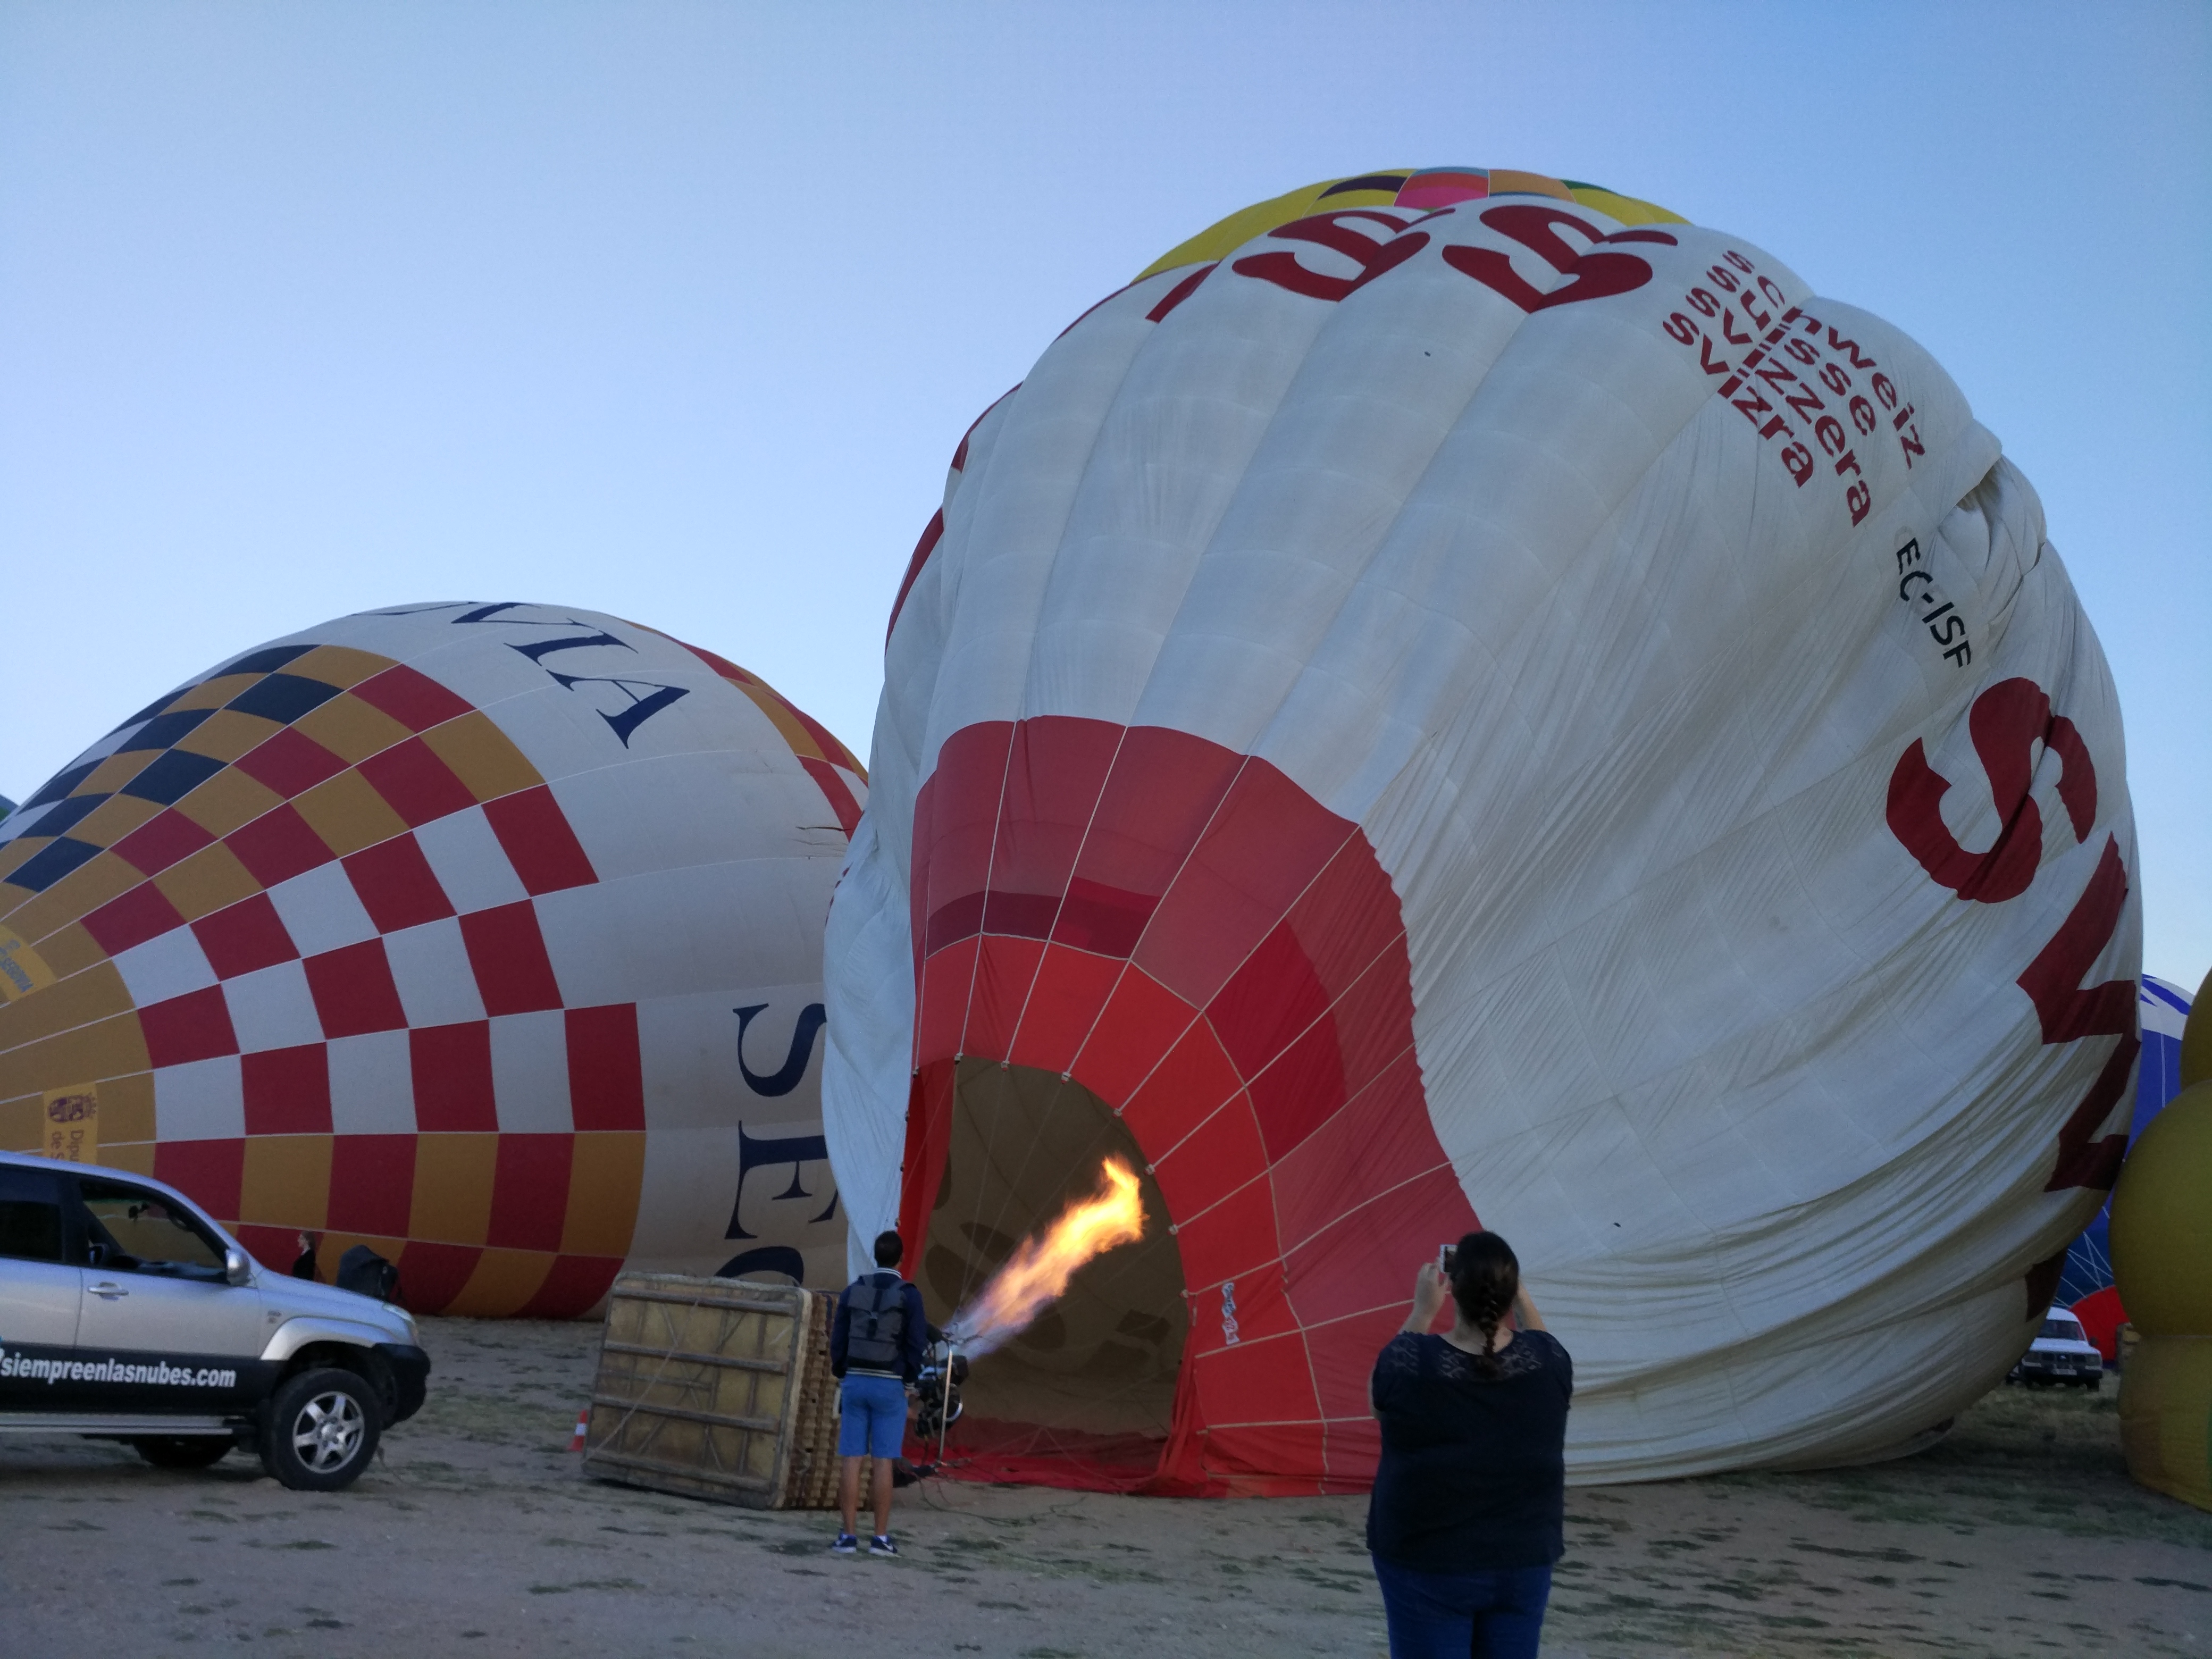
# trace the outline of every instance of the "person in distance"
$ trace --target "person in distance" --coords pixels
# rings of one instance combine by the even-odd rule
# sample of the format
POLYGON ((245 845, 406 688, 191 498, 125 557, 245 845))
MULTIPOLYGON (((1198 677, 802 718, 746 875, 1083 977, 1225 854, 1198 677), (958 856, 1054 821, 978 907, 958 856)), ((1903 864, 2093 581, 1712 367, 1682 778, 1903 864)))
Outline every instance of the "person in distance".
POLYGON ((1381 1352, 1370 1378, 1370 1403, 1382 1427, 1382 1450, 1371 1496, 1367 1540, 1386 1607, 1391 1659, 1535 1659, 1554 1565, 1563 1553, 1564 1434, 1572 1387, 1572 1363, 1521 1286, 1517 1259, 1502 1237, 1478 1231, 1420 1267, 1407 1322, 1381 1352), (1448 1334, 1430 1334, 1449 1293, 1457 1316, 1448 1334))

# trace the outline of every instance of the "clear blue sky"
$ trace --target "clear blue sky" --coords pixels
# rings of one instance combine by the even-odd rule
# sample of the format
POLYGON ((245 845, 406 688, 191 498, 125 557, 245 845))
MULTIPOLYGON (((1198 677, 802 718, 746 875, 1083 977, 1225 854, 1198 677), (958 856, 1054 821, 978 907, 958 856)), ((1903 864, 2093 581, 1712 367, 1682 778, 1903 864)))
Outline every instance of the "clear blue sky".
POLYGON ((1517 166, 1606 183, 1759 242, 1826 293, 1884 313, 1934 350, 2033 480, 2119 679, 2142 848, 2148 969, 2195 986, 2212 954, 2212 589, 2204 533, 2212 503, 2212 9, 2203 4, 1550 5, 555 3, 129 4, 0 3, 0 793, 20 797, 124 714, 222 655, 339 612, 422 598, 550 599, 620 613, 713 647, 753 668, 865 750, 890 595, 961 432, 1083 308, 1221 213, 1317 178, 1391 164, 1517 166))

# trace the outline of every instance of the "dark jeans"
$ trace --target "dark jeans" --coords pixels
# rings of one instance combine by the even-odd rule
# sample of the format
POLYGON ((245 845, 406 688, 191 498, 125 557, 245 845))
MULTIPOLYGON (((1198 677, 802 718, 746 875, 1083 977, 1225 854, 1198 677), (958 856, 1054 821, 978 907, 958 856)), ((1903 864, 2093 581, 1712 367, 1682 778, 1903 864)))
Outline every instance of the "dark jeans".
POLYGON ((1553 1574, 1548 1565, 1453 1573, 1422 1572, 1371 1557, 1387 1611, 1390 1659, 1535 1659, 1553 1574))

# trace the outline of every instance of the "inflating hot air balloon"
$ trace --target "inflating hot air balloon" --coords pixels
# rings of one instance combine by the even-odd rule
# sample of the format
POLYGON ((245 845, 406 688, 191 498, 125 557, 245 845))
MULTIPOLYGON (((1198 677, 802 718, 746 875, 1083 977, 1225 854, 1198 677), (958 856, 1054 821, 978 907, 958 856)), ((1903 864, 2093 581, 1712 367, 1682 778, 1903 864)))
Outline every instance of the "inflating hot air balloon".
POLYGON ((829 924, 825 1127, 857 1240, 896 1218, 938 1321, 1118 1155, 1142 1174, 1145 1235, 1079 1271, 1053 1315, 976 1364, 952 1449, 971 1471, 1170 1492, 1310 1491, 1364 1485, 1377 1451, 1365 1383, 1422 1262, 1480 1220, 1512 1240, 1536 1301, 1577 1361, 1569 1469, 1580 1480, 1875 1457, 1914 1445, 2002 1375, 2035 1333, 2064 1252, 2112 1181, 2137 1043, 2136 859, 2114 687, 2027 483, 1929 356, 1889 324, 1822 295, 1764 248, 1608 191, 1527 173, 1453 168, 1348 177, 1255 206, 1176 249, 1079 319, 964 438, 893 608, 866 812, 829 924))
POLYGON ((2180 1090, 2130 1150, 2111 1204, 2111 1241, 2117 1291, 2126 1305, 2136 1338, 2124 1352, 2119 1408, 2122 1441, 2130 1473, 2141 1484, 2212 1510, 2212 973, 2208 973, 2188 1019, 2180 1044, 2180 1090))
POLYGON ((837 1280, 844 1241, 819 1123, 820 936, 829 897, 866 796, 862 769, 828 732, 742 668, 648 629, 586 611, 520 604, 442 604, 349 616, 230 659, 131 716, 0 825, 0 1144, 150 1173, 190 1192, 272 1264, 293 1261, 295 1230, 322 1231, 322 1275, 357 1242, 397 1261, 405 1297, 418 1310, 570 1316, 592 1308, 622 1266, 837 1280))
MULTIPOLYGON (((2129 1133, 2130 1144, 2139 1141, 2154 1119, 2180 1091, 2181 1041, 2192 1002, 2185 988, 2144 975, 2140 978, 2139 1034, 2142 1042, 2129 1133)), ((2118 1358, 2118 1328, 2128 1318, 2114 1284, 2109 1236, 2109 1201, 2069 1249, 2057 1292, 2057 1301, 2069 1308, 2109 1364, 2118 1358)))

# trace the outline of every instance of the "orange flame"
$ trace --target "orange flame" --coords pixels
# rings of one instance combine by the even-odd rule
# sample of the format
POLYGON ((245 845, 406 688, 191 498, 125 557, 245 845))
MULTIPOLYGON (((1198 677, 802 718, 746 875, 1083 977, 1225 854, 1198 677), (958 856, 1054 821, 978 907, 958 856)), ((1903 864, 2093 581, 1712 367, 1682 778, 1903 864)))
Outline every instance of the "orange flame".
POLYGON ((976 1297, 953 1317, 951 1327, 970 1357, 989 1352, 1027 1327, 1048 1304, 1063 1292, 1074 1273, 1097 1255, 1143 1237, 1143 1216, 1138 1177, 1123 1161, 1109 1158, 1103 1165, 1101 1185, 1094 1196, 1072 1203, 1042 1236, 1024 1240, 976 1297))

